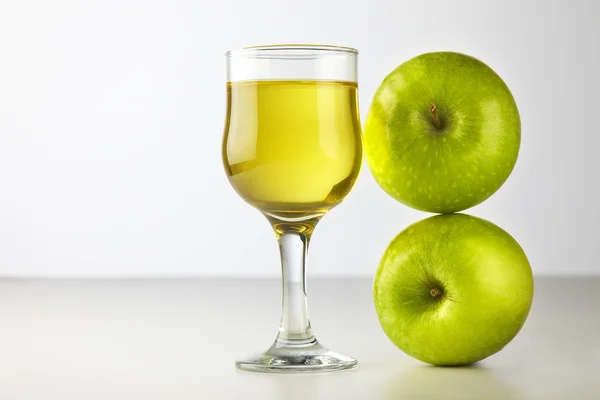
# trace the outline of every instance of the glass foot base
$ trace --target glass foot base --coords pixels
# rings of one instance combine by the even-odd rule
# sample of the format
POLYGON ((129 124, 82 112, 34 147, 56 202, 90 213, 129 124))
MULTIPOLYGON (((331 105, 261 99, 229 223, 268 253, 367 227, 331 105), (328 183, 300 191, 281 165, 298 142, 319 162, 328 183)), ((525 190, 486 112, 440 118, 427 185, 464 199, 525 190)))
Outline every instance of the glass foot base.
POLYGON ((236 361, 236 367, 243 370, 255 372, 272 373, 294 373, 317 372, 329 372, 355 369, 358 365, 357 360, 353 358, 337 353, 330 351, 317 343, 307 348, 301 348, 279 347, 273 346, 266 353, 247 358, 236 361))

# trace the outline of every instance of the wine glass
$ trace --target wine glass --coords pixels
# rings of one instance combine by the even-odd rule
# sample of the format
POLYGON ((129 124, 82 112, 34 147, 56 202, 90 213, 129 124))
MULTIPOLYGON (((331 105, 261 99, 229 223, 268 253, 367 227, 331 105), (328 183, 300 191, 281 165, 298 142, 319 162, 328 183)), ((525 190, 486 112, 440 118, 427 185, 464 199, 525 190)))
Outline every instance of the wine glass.
POLYGON ((278 335, 273 345, 265 353, 235 362, 238 368, 261 372, 292 372, 346 370, 358 365, 355 359, 330 351, 318 342, 312 332, 307 310, 305 262, 310 237, 319 220, 346 197, 358 177, 362 162, 362 141, 357 95, 357 51, 351 48, 321 45, 267 45, 227 52, 227 116, 222 150, 224 166, 231 185, 244 200, 262 213, 272 225, 280 247, 283 281, 282 316, 278 335))

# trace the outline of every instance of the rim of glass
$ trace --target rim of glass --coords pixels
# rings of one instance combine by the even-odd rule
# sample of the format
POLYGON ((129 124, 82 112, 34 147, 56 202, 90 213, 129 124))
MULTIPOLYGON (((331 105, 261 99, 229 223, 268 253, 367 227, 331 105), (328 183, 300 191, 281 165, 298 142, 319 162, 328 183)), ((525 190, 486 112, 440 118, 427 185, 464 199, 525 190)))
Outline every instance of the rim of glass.
POLYGON ((272 44, 270 45, 265 45, 251 46, 228 51, 224 54, 228 57, 268 58, 287 58, 291 59, 308 58, 317 58, 329 56, 352 55, 357 55, 359 50, 349 47, 321 44, 272 44))

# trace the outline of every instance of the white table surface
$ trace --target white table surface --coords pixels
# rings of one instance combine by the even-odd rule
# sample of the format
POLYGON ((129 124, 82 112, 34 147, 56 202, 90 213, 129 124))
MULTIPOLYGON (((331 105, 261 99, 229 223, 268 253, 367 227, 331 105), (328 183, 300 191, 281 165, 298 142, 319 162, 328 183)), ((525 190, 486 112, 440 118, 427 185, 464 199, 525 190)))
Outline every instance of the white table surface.
POLYGON ((0 399, 86 400, 271 399, 367 399, 499 400, 526 399, 586 400, 600 399, 600 278, 537 279, 534 303, 529 319, 520 334, 501 352, 470 368, 441 368, 428 366, 406 356, 391 344, 380 329, 372 306, 370 280, 352 279, 309 280, 309 301, 313 327, 319 340, 332 349, 359 358, 359 368, 353 371, 315 375, 269 375, 237 371, 234 367, 234 358, 267 348, 274 338, 279 323, 280 287, 277 280, 8 280, 0 280, 0 399))

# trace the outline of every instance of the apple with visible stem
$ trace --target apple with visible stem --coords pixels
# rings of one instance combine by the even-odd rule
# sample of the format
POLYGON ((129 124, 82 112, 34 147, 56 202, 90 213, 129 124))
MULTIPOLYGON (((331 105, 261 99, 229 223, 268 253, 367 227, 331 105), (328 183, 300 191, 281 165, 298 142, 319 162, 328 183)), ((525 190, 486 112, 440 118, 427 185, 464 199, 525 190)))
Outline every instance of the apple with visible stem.
POLYGON ((462 365, 476 362, 496 353, 515 337, 527 318, 533 298, 533 280, 531 268, 524 251, 508 233, 490 222, 464 214, 446 214, 431 217, 410 226, 399 234, 389 245, 381 261, 374 280, 374 301, 380 323, 385 333, 394 344, 406 353, 424 362, 439 365, 462 365))
POLYGON ((470 56, 451 52, 437 52, 424 54, 405 62, 387 76, 376 92, 369 111, 364 130, 365 154, 371 171, 378 184, 395 199, 417 210, 444 213, 461 211, 480 203, 497 191, 510 175, 516 162, 520 145, 520 117, 514 98, 504 81, 486 64, 470 56))

